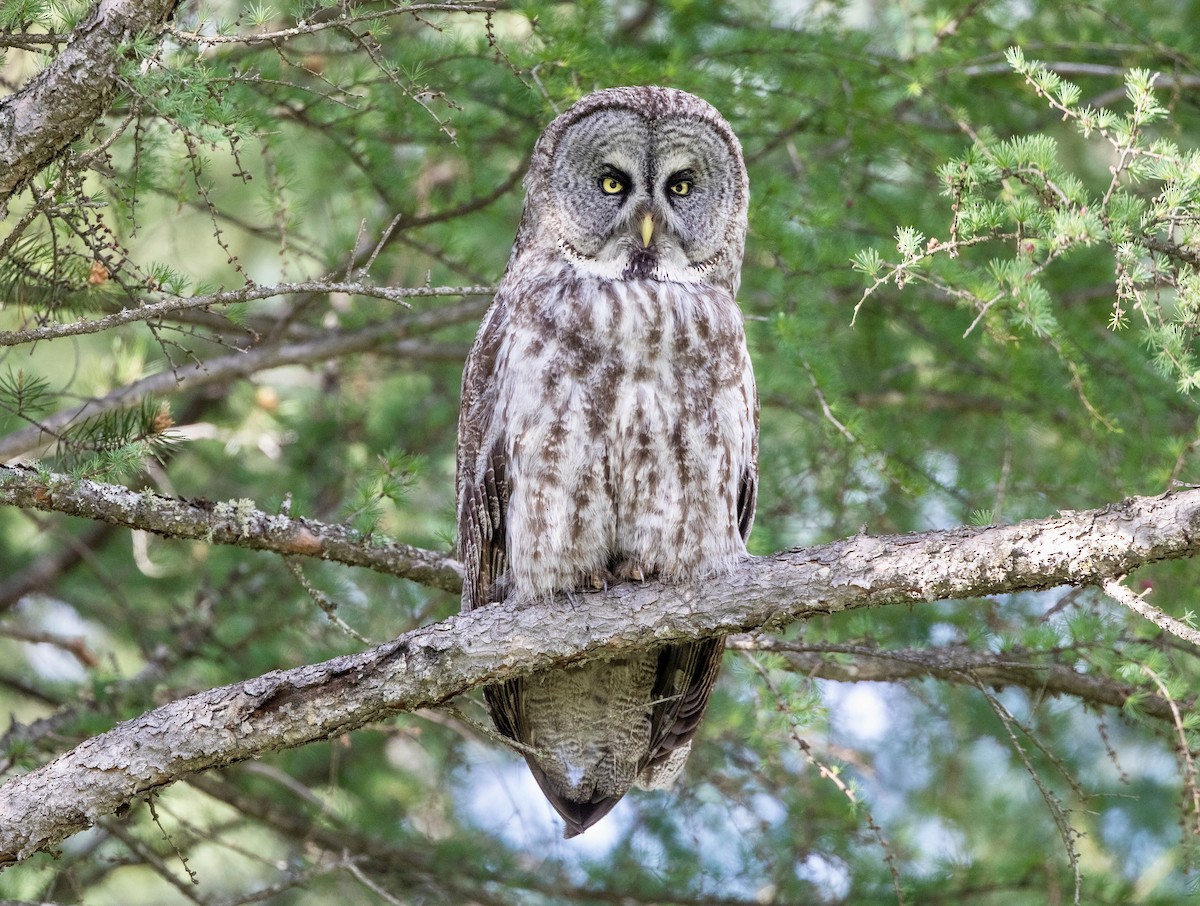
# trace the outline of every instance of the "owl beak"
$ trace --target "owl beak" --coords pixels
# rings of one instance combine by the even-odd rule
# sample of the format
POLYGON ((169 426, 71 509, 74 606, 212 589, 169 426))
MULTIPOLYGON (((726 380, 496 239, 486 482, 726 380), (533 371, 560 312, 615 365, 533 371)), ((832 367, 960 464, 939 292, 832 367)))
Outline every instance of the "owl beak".
POLYGON ((654 231, 654 222, 651 213, 645 213, 641 222, 640 233, 643 243, 644 248, 648 248, 654 231))

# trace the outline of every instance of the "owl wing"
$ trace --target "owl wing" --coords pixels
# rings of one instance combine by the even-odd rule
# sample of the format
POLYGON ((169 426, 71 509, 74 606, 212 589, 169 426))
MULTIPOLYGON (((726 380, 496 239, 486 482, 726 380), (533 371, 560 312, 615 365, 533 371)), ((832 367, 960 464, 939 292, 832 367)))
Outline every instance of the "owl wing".
MULTIPOLYGON (((497 370, 497 360, 507 322, 507 305, 501 291, 485 316, 464 369, 458 437, 456 486, 459 558, 464 567, 463 612, 475 609, 503 597, 502 582, 507 560, 506 515, 509 493, 506 462, 504 426, 497 423, 499 416, 497 370)), ((522 680, 511 680, 485 688, 485 700, 497 729, 509 738, 522 741, 524 726, 522 680)))
MULTIPOLYGON (((662 771, 668 784, 683 762, 677 755, 686 753, 703 717, 716 682, 724 651, 724 636, 691 643, 664 646, 660 651, 652 702, 656 702, 651 717, 650 748, 639 773, 654 786, 662 785, 654 780, 656 774, 662 771)), ((745 385, 749 394, 750 412, 750 455, 739 479, 737 499, 737 515, 739 532, 744 542, 748 537, 752 527, 757 497, 758 403, 748 362, 745 385)))

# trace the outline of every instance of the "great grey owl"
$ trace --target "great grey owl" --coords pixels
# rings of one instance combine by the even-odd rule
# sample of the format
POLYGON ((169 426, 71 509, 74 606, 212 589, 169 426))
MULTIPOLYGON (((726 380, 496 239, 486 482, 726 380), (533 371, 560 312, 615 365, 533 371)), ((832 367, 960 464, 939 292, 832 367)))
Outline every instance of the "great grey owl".
MULTIPOLYGON (((632 86, 593 92, 554 120, 537 141, 525 181, 526 199, 511 258, 465 365, 459 426, 457 478, 459 553, 465 568, 464 611, 507 599, 518 606, 568 592, 577 609, 603 605, 603 597, 577 593, 625 581, 685 582, 727 573, 745 553, 756 500, 758 405, 741 313, 735 301, 747 227, 748 180, 738 140, 722 116, 705 101, 679 90, 632 86)), ((484 694, 498 732, 518 742, 539 785, 574 837, 603 817, 632 786, 657 787, 670 783, 682 767, 718 675, 724 640, 717 638, 622 655, 493 685, 484 694)))

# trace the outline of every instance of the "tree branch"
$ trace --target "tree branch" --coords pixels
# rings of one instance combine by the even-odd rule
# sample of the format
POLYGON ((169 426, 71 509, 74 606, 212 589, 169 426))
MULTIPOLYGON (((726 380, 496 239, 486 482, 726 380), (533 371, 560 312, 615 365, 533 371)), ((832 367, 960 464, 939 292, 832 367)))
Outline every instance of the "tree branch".
POLYGON ((461 568, 451 556, 374 536, 366 537, 350 528, 260 511, 251 500, 222 501, 186 500, 65 475, 41 473, 29 467, 0 465, 0 504, 68 514, 179 539, 197 540, 289 555, 316 557, 354 566, 361 566, 453 592, 461 589, 461 568))
POLYGON ((85 828, 108 813, 123 811, 134 798, 196 772, 341 734, 398 712, 439 704, 476 686, 620 650, 766 627, 855 609, 1042 589, 1063 584, 1096 584, 1155 561, 1190 557, 1200 553, 1200 489, 1150 498, 1133 498, 1102 508, 1003 526, 952 529, 900 536, 859 536, 827 545, 747 560, 729 577, 683 586, 625 584, 605 592, 520 609, 497 604, 409 632, 389 643, 358 653, 199 693, 155 709, 84 742, 53 761, 0 787, 0 867, 16 863, 85 828))
POLYGON ((179 0, 97 0, 87 18, 74 30, 70 41, 48 66, 19 91, 0 102, 0 217, 4 217, 8 200, 105 113, 118 87, 120 70, 128 55, 128 46, 141 33, 161 33, 179 0))
POLYGON ((352 281, 309 280, 275 285, 247 285, 241 288, 188 297, 172 296, 159 301, 122 309, 104 317, 79 319, 73 322, 48 324, 30 328, 0 332, 0 347, 100 332, 130 323, 153 321, 186 311, 274 298, 289 295, 308 295, 342 293, 353 296, 373 297, 407 305, 407 299, 448 296, 457 297, 483 296, 490 299, 495 288, 491 286, 435 287, 387 287, 352 281))
POLYGON ((1137 711, 1160 720, 1174 723, 1172 703, 1161 695, 1147 695, 1143 689, 1107 676, 1082 673, 1063 663, 1034 661, 1030 653, 997 654, 964 646, 894 650, 858 645, 823 645, 752 636, 742 636, 729 640, 728 647, 740 650, 780 652, 785 655, 792 669, 803 675, 841 682, 893 682, 930 677, 948 682, 976 686, 980 683, 997 689, 1013 686, 1023 688, 1036 696, 1068 695, 1091 705, 1123 708, 1131 697, 1137 697, 1137 711))
POLYGON ((36 424, 0 438, 0 462, 10 460, 53 441, 59 431, 79 418, 96 416, 115 410, 134 407, 153 395, 193 390, 230 381, 284 365, 320 363, 355 353, 385 349, 392 354, 421 359, 427 349, 439 360, 445 351, 414 335, 476 318, 487 308, 488 298, 478 298, 407 315, 351 331, 329 333, 313 339, 278 345, 268 344, 151 374, 99 397, 93 398, 38 419, 36 424))
POLYGON ((1136 594, 1121 583, 1118 578, 1110 578, 1103 582, 1102 587, 1109 596, 1155 624, 1164 630, 1195 645, 1200 645, 1200 632, 1183 622, 1175 619, 1145 601, 1141 595, 1136 594))
POLYGON ((171 28, 171 35, 182 42, 194 43, 204 48, 226 43, 250 46, 261 44, 276 44, 294 38, 315 33, 327 29, 343 29, 351 25, 385 20, 401 13, 408 13, 418 16, 422 13, 437 12, 494 12, 494 0, 486 0, 482 3, 461 2, 455 3, 412 3, 379 11, 357 12, 351 15, 328 16, 315 16, 292 28, 244 34, 203 34, 171 28))

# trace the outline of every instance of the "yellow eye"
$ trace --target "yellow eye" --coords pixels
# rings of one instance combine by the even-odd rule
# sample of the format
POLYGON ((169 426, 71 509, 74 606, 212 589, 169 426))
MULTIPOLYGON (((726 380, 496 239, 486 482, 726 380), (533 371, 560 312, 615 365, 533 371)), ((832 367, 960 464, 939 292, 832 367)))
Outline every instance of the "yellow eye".
POLYGON ((687 196, 691 190, 692 186, 691 181, 681 179, 671 184, 669 188, 672 193, 678 196, 687 196))
POLYGON ((606 194, 612 195, 620 193, 624 190, 625 186, 620 180, 612 176, 606 176, 601 179, 601 185, 602 191, 606 194))

